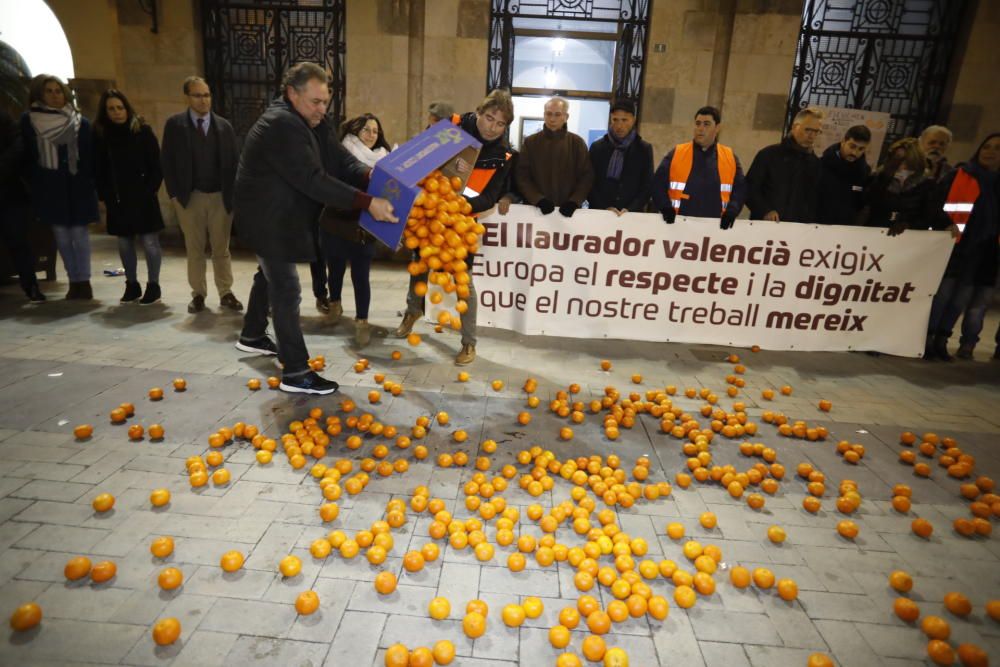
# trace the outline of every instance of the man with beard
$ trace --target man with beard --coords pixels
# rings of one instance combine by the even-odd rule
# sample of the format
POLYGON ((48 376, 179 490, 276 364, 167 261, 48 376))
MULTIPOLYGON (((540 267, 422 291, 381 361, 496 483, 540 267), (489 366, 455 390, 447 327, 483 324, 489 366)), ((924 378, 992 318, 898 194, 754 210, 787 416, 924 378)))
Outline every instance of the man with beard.
POLYGON ((821 157, 821 173, 819 187, 818 217, 817 221, 821 224, 842 225, 853 225, 864 204, 864 188, 871 172, 864 155, 871 140, 871 131, 865 125, 857 125, 849 128, 841 141, 828 147, 821 157))
POLYGON ((931 125, 923 130, 919 138, 919 145, 927 160, 927 175, 935 182, 940 182, 954 170, 953 166, 949 164, 945 155, 952 140, 952 132, 946 127, 938 125, 931 125))

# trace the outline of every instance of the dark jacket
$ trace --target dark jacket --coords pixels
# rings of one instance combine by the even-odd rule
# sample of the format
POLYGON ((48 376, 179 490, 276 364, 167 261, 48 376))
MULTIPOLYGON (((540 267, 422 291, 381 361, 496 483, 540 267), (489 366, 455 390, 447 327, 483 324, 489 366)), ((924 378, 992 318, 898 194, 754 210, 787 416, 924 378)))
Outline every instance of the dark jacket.
POLYGON ((475 169, 491 169, 495 171, 489 182, 479 195, 468 200, 473 214, 488 210, 495 206, 500 197, 504 194, 513 163, 508 157, 512 152, 507 141, 503 135, 490 142, 485 142, 479 133, 476 123, 476 115, 473 111, 461 116, 459 124, 462 130, 469 134, 482 144, 480 151, 475 163, 475 169))
MULTIPOLYGON (((1000 246, 997 241, 1000 234, 1000 174, 988 172, 974 161, 970 161, 957 166, 976 179, 980 187, 980 195, 976 200, 959 242, 954 248, 945 272, 946 276, 957 278, 960 284, 988 287, 995 287, 1000 261, 1000 246)), ((943 204, 959 169, 954 167, 939 184, 935 204, 939 206, 943 204)))
MULTIPOLYGON (((187 109, 168 118, 164 126, 161 157, 163 178, 169 196, 176 199, 185 208, 188 204, 193 188, 193 171, 191 139, 195 128, 191 121, 189 110, 187 109)), ((240 153, 235 133, 230 123, 224 118, 212 112, 209 126, 218 132, 219 144, 219 166, 222 182, 222 198, 227 211, 231 213, 234 209, 234 185, 240 153)))
POLYGON ((546 128, 522 140, 520 158, 517 164, 516 178, 519 191, 529 204, 536 205, 541 199, 547 199, 557 206, 570 202, 580 205, 586 200, 591 188, 594 176, 586 144, 581 137, 568 131, 565 126, 554 132, 546 128))
POLYGON ((896 226, 902 229, 940 229, 946 221, 941 210, 941 203, 935 195, 938 189, 933 181, 922 172, 912 174, 902 183, 892 175, 883 170, 878 170, 871 178, 865 190, 865 202, 868 208, 863 221, 866 226, 886 228, 896 226))
POLYGON ((24 163, 24 143, 20 128, 14 118, 0 109, 0 207, 7 208, 22 206, 28 202, 28 193, 21 176, 24 163))
POLYGON ((594 142, 589 149, 589 155, 594 173, 594 182, 588 196, 589 208, 594 209, 603 209, 614 208, 637 212, 644 211, 650 197, 653 172, 653 155, 652 146, 637 134, 625 153, 620 179, 612 179, 607 176, 608 166, 614 151, 614 144, 607 135, 594 142))
POLYGON ((756 155, 747 174, 748 191, 747 204, 750 210, 752 219, 759 220, 771 211, 777 211, 780 221, 816 223, 817 219, 817 189, 820 176, 820 161, 811 150, 803 149, 789 136, 780 143, 763 148, 756 155))
MULTIPOLYGON (((701 149, 695 143, 692 160, 692 167, 684 191, 690 198, 682 200, 679 215, 710 218, 721 218, 720 179, 718 169, 718 144, 716 143, 706 149, 701 149)), ((654 205, 659 212, 672 206, 669 196, 670 170, 675 150, 673 147, 662 160, 653 177, 652 194, 654 205)), ((736 157, 736 172, 727 210, 734 218, 741 212, 747 197, 747 183, 738 157, 736 157)))
POLYGON ((95 155, 97 190, 99 198, 106 204, 108 233, 118 236, 131 236, 159 231, 164 227, 157 195, 162 179, 159 149, 156 138, 149 126, 142 124, 137 132, 132 132, 127 126, 111 124, 104 132, 95 134, 95 155))
POLYGON ((865 186, 872 171, 863 156, 851 163, 840 156, 840 142, 828 146, 821 158, 821 172, 818 193, 818 203, 817 220, 820 224, 843 225, 854 225, 865 203, 865 186))
POLYGON ((315 240, 319 215, 324 205, 342 209, 366 209, 372 198, 344 180, 357 182, 369 169, 353 157, 332 136, 326 121, 312 129, 283 96, 272 102, 248 133, 236 176, 234 224, 241 240, 260 256, 284 262, 311 262, 317 259, 315 240))
POLYGON ((23 164, 28 177, 29 189, 35 214, 44 224, 64 226, 81 226, 99 220, 94 180, 93 132, 89 121, 82 116, 78 136, 78 162, 76 175, 70 172, 66 146, 60 146, 58 150, 59 169, 47 169, 40 166, 36 132, 31 124, 29 112, 25 112, 21 118, 21 133, 24 147, 23 164))
MULTIPOLYGON (((367 190, 372 169, 359 161, 344 147, 335 130, 331 127, 327 138, 328 142, 323 158, 327 173, 336 175, 339 180, 361 191, 367 190), (350 163, 345 159, 344 155, 357 161, 356 165, 350 163)), ((375 243, 375 237, 360 227, 359 221, 362 209, 356 208, 340 208, 326 205, 321 212, 319 224, 325 231, 345 240, 366 245, 375 243)))

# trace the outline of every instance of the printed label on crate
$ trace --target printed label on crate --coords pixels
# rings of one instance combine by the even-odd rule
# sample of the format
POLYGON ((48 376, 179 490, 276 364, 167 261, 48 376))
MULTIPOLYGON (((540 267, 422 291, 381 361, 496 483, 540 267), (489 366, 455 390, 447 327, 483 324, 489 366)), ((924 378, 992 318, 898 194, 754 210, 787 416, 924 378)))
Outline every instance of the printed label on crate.
POLYGON ((472 272, 479 298, 478 324, 553 336, 688 342, 803 350, 869 350, 914 357, 922 354, 931 302, 954 244, 947 232, 909 230, 894 238, 877 228, 738 220, 730 231, 719 230, 719 221, 681 217, 669 226, 656 214, 628 213, 620 217, 609 211, 580 210, 570 219, 555 213, 544 216, 533 206, 512 206, 506 217, 495 213, 481 220, 487 228, 472 272))

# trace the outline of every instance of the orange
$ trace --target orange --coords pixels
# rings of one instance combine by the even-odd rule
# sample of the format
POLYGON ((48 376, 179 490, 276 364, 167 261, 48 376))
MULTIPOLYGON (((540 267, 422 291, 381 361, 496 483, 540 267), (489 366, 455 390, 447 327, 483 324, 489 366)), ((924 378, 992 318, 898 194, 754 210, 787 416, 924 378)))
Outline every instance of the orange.
POLYGON ((1000 622, 1000 600, 991 600, 986 603, 985 608, 988 616, 995 621, 1000 622))
POLYGON ((921 518, 917 518, 912 522, 911 527, 912 531, 918 536, 926 539, 929 538, 933 531, 933 526, 928 520, 921 518))
POLYGON ((767 534, 768 538, 772 543, 779 544, 785 541, 786 535, 785 530, 778 526, 772 526, 768 528, 767 534))
POLYGON ((550 643, 554 648, 561 649, 566 647, 570 643, 571 635, 569 629, 562 625, 556 625, 550 628, 548 635, 550 643))
POLYGON ((151 424, 148 429, 148 434, 151 440, 158 440, 163 439, 165 432, 164 427, 159 424, 151 424))
POLYGON ((89 558, 83 556, 79 556, 71 559, 67 562, 64 568, 64 574, 67 579, 72 580, 78 580, 89 575, 92 566, 89 558))
POLYGON ((752 573, 752 578, 754 583, 758 588, 765 589, 771 588, 774 584, 775 578, 772 572, 766 568, 755 568, 752 573))
POLYGON ((856 523, 850 520, 843 520, 837 523, 837 532, 846 539, 854 539, 858 534, 858 527, 856 523))
POLYGON ((433 645, 432 652, 433 659, 437 665, 447 665, 452 663, 455 657, 456 651, 454 644, 448 640, 440 640, 433 645))
POLYGON ((806 496, 803 501, 803 508, 812 513, 817 513, 821 508, 821 501, 817 498, 813 496, 806 496))
POLYGON ((117 424, 124 423, 127 417, 127 414, 125 410, 119 407, 111 410, 110 414, 110 418, 111 422, 117 424))
POLYGON ((91 580, 95 583, 103 583, 113 578, 116 574, 117 569, 115 563, 111 561, 103 561, 95 564, 91 571, 91 580))
POLYGON ((484 634, 486 627, 486 619, 484 615, 478 612, 469 612, 463 619, 463 630, 468 637, 474 639, 480 637, 484 634))
POLYGON ((97 512, 102 513, 112 509, 115 503, 115 497, 108 493, 102 493, 95 497, 92 503, 93 509, 97 512))
POLYGON ((182 378, 175 378, 172 383, 175 391, 180 392, 185 391, 187 386, 186 384, 186 380, 182 378))
POLYGON ((175 618, 166 618, 156 622, 151 633, 156 644, 161 646, 173 644, 179 638, 181 630, 181 623, 175 618))
POLYGON ((158 582, 161 588, 165 590, 173 590, 179 587, 183 582, 183 574, 177 567, 168 567, 161 571, 158 577, 158 582))
POLYGON ((940 617, 934 615, 925 617, 921 623, 921 629, 930 639, 947 640, 950 636, 950 625, 947 621, 940 617))
POLYGON ((172 538, 164 536, 154 539, 150 546, 150 552, 155 556, 159 558, 164 558, 168 556, 173 552, 174 544, 172 538))
POLYGON ((238 551, 233 550, 224 553, 220 559, 220 567, 226 572, 234 572, 240 569, 243 565, 244 561, 244 557, 242 553, 238 551))
POLYGON ((944 597, 944 603, 946 608, 952 613, 958 616, 963 617, 968 616, 972 610, 971 604, 967 596, 957 592, 949 592, 944 597))
POLYGON ((807 661, 807 667, 834 667, 834 662, 827 655, 819 653, 815 653, 810 655, 807 661))
POLYGON ((738 588, 747 588, 751 582, 751 576, 750 572, 747 568, 740 566, 736 566, 731 569, 730 574, 731 583, 738 588))
POLYGON ((584 639, 581 648, 585 658, 593 663, 602 660, 607 650, 605 641, 602 637, 595 635, 591 635, 584 639))
POLYGON ((954 662, 954 652, 948 643, 942 640, 932 639, 927 646, 927 654, 934 663, 938 665, 952 665, 954 662))
POLYGON ((651 596, 647 603, 647 610, 649 615, 655 619, 661 621, 665 619, 669 613, 669 605, 667 600, 661 596, 651 596))
POLYGON ((514 604, 507 604, 502 611, 502 619, 505 624, 510 627, 519 627, 525 621, 526 615, 524 608, 520 605, 514 604))
POLYGON ((798 590, 796 582, 791 579, 785 578, 777 581, 777 589, 779 597, 786 601, 792 601, 797 598, 798 590))
POLYGON ((579 657, 575 654, 567 652, 559 655, 556 660, 555 667, 584 667, 579 657))
POLYGON ((404 569, 409 572, 416 572, 422 570, 425 564, 425 559, 422 553, 418 551, 409 551, 404 555, 403 564, 404 569))
POLYGON ((284 577, 293 577, 300 573, 301 569, 301 560, 296 556, 292 555, 288 555, 279 562, 279 569, 284 577))
POLYGON ((374 586, 377 592, 382 595, 387 595, 395 591, 397 586, 397 578, 394 573, 387 571, 382 571, 375 578, 374 586))
POLYGON ((158 387, 154 387, 149 390, 148 395, 151 400, 157 401, 162 399, 164 394, 162 388, 158 387))
POLYGON ((911 599, 904 597, 897 597, 894 602, 894 611, 899 618, 906 622, 911 623, 917 620, 920 614, 919 606, 911 599))
POLYGON ((693 607, 696 601, 696 594, 693 588, 687 585, 680 585, 675 588, 674 595, 675 601, 680 608, 687 609, 693 607))
POLYGON ((708 529, 712 529, 716 527, 717 523, 717 518, 715 514, 711 512, 705 512, 700 515, 699 519, 700 523, 704 528, 708 529))
POLYGON ((603 662, 604 667, 628 667, 629 663, 627 654, 622 648, 614 647, 606 651, 603 662))
POLYGON ((151 504, 156 507, 161 507, 169 503, 171 495, 168 489, 164 488, 160 488, 151 492, 150 499, 151 504))
POLYGON ((529 596, 524 599, 521 605, 527 618, 535 619, 542 615, 544 608, 544 603, 537 597, 529 596))
POLYGON ((988 667, 989 662, 987 653, 981 648, 973 644, 964 643, 959 645, 957 649, 958 658, 962 665, 966 667, 988 667))
POLYGON ((606 634, 610 631, 611 623, 611 617, 605 612, 599 609, 594 611, 587 616, 587 625, 589 630, 596 635, 601 635, 606 634))
POLYGON ((10 625, 13 630, 20 632, 28 630, 38 625, 42 618, 42 612, 40 607, 37 603, 31 602, 20 605, 13 613, 10 618, 10 625))
POLYGON ((394 644, 387 649, 384 660, 385 667, 408 667, 410 659, 410 654, 408 649, 402 644, 394 644))
POLYGON ((83 440, 89 438, 93 433, 93 426, 89 424, 82 424, 74 427, 74 434, 75 438, 79 440, 83 440))
POLYGON ((429 602, 428 613, 431 618, 437 620, 444 620, 450 615, 451 609, 450 602, 447 598, 441 597, 435 597, 429 602))
POLYGON ((260 379, 254 378, 248 380, 247 385, 248 389, 252 391, 258 391, 261 387, 261 383, 260 379))
POLYGON ((904 571, 898 570, 892 572, 889 576, 889 585, 895 590, 901 593, 907 593, 913 588, 913 581, 909 574, 904 571))
POLYGON ((300 615, 309 615, 315 612, 319 607, 319 596, 315 591, 309 590, 301 593, 296 597, 295 608, 300 615))

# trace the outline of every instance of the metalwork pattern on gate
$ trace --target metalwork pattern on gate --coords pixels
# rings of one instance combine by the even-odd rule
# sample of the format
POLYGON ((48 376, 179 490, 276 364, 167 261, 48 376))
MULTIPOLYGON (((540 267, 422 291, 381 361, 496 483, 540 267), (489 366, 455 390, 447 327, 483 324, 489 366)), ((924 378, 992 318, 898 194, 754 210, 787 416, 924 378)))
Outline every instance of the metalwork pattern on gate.
POLYGON ((787 131, 796 112, 811 105, 818 105, 886 112, 892 116, 885 145, 901 137, 917 135, 924 127, 937 122, 957 36, 968 5, 967 0, 807 0, 804 9, 785 123, 787 131))
POLYGON ((651 0, 492 0, 487 77, 487 91, 499 88, 512 88, 515 42, 514 18, 565 20, 617 24, 618 32, 615 67, 614 96, 617 100, 627 98, 639 103, 641 97, 648 39, 651 0))
POLYGON ((213 91, 213 109, 231 121, 238 136, 243 138, 271 100, 280 93, 280 82, 284 71, 291 65, 304 61, 314 62, 325 68, 331 76, 331 102, 328 115, 332 123, 340 123, 344 118, 346 81, 344 61, 346 51, 345 32, 345 0, 202 0, 202 23, 206 80, 213 91))

